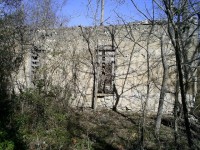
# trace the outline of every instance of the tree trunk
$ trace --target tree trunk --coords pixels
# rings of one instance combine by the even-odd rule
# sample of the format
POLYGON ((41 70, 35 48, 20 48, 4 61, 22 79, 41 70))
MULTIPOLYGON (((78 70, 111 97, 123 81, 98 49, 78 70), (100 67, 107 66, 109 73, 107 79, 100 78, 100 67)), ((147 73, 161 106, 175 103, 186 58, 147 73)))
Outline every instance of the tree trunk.
POLYGON ((175 24, 173 13, 172 11, 172 7, 171 3, 168 3, 168 1, 163 1, 166 9, 165 13, 166 13, 168 20, 168 31, 169 37, 171 41, 174 48, 175 52, 176 65, 178 73, 180 90, 181 94, 181 98, 183 109, 184 118, 186 131, 188 142, 189 147, 192 149, 193 145, 193 143, 190 129, 190 125, 188 117, 188 110, 186 100, 186 92, 188 91, 184 90, 188 87, 185 88, 186 85, 184 85, 184 78, 182 70, 182 64, 181 55, 182 49, 180 43, 182 37, 180 37, 180 32, 181 16, 179 15, 177 16, 177 20, 175 24), (174 30, 173 33, 174 32, 172 36, 172 29, 174 30), (178 23, 180 24, 177 24, 178 23))
POLYGON ((104 0, 101 0, 101 18, 100 25, 103 26, 104 20, 104 0))
POLYGON ((181 97, 183 109, 184 118, 186 130, 188 142, 190 148, 192 148, 193 144, 190 128, 190 125, 188 117, 188 110, 186 100, 186 95, 185 91, 186 93, 184 86, 183 75, 181 67, 181 61, 179 52, 180 50, 179 44, 178 41, 175 49, 176 60, 177 66, 179 77, 180 89, 181 93, 181 97))
POLYGON ((117 111, 117 106, 119 102, 120 98, 120 94, 119 96, 118 91, 115 84, 113 84, 113 90, 116 96, 116 101, 114 106, 113 107, 113 111, 117 111))
POLYGON ((156 124, 156 128, 155 130, 156 134, 160 134, 159 133, 161 122, 163 111, 164 99, 166 92, 166 87, 168 76, 168 66, 166 58, 166 53, 163 46, 163 36, 161 39, 161 54, 163 69, 163 76, 161 89, 160 93, 159 104, 157 115, 156 124))
POLYGON ((95 63, 93 63, 93 87, 92 102, 92 109, 96 110, 97 104, 97 99, 98 85, 98 70, 96 69, 98 69, 95 63))
POLYGON ((174 142, 175 146, 175 149, 179 149, 178 138, 178 116, 179 118, 178 114, 182 111, 177 109, 180 109, 179 104, 178 98, 179 92, 179 87, 178 74, 177 76, 176 79, 177 77, 176 86, 175 97, 174 112, 174 140, 175 144, 174 142))

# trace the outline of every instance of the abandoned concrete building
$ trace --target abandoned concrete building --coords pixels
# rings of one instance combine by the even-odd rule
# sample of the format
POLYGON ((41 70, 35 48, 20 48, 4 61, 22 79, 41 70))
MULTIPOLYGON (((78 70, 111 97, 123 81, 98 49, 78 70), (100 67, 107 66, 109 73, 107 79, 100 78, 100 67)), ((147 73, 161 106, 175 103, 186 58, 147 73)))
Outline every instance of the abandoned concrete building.
MULTIPOLYGON (((169 71, 167 82, 167 91, 165 96, 164 109, 164 113, 170 113, 173 109, 176 78, 176 69, 174 49, 167 34, 165 23, 157 23, 153 26, 147 22, 140 22, 138 23, 132 23, 125 25, 109 26, 87 27, 81 27, 53 29, 39 29, 32 39, 32 46, 28 47, 24 63, 16 77, 16 87, 19 89, 39 87, 54 90, 58 97, 66 99, 66 103, 69 105, 84 107, 91 107, 92 103, 92 98, 96 98, 96 108, 104 107, 111 108, 116 104, 116 97, 118 97, 117 108, 120 110, 131 110, 138 112, 142 110, 144 102, 148 99, 148 112, 157 112, 163 73, 161 49, 165 55, 169 71)), ((191 60, 194 54, 196 46, 198 42, 198 34, 195 33, 192 38, 190 46, 188 49, 188 59, 191 60)), ((187 94, 188 103, 192 105, 196 92, 197 84, 192 84, 191 92, 187 94)), ((190 80, 195 81, 195 76, 190 80)))

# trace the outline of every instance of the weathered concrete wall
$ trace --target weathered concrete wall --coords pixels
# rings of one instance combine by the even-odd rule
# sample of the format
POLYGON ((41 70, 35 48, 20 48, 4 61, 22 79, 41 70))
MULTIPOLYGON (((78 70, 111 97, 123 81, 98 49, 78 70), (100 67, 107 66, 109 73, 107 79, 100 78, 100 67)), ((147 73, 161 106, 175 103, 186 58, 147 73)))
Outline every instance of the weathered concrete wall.
MULTIPOLYGON (((62 95, 66 96, 69 91, 72 95, 69 102, 72 105, 76 106, 89 107, 91 106, 93 83, 93 71, 92 62, 96 64, 96 50, 98 46, 115 44, 114 45, 116 49, 115 58, 115 85, 120 96, 120 100, 118 106, 118 110, 126 110, 130 109, 138 112, 142 110, 144 102, 147 98, 147 84, 149 84, 150 90, 148 105, 148 111, 153 113, 157 111, 163 72, 161 60, 161 37, 163 37, 164 48, 166 52, 167 60, 169 66, 169 78, 167 82, 167 89, 172 93, 167 93, 165 97, 164 110, 165 113, 169 113, 173 110, 174 98, 174 86, 176 82, 175 73, 175 64, 174 51, 165 30, 165 26, 159 25, 152 26, 148 24, 131 24, 124 26, 117 26, 85 28, 78 27, 76 28, 68 28, 49 30, 38 30, 34 40, 33 44, 37 49, 41 50, 39 60, 41 64, 35 75, 31 74, 31 51, 27 53, 24 69, 21 71, 25 71, 19 74, 19 78, 25 76, 27 80, 25 86, 30 87, 33 81, 36 80, 44 80, 47 89, 58 87, 63 87, 62 95), (148 79, 147 62, 147 57, 149 57, 149 77, 148 79), (36 76, 35 80, 33 76, 36 76)), ((103 107, 112 108, 116 100, 115 94, 98 98, 97 104, 98 108, 103 107)), ((26 82, 22 80, 18 80, 21 84, 26 82)))

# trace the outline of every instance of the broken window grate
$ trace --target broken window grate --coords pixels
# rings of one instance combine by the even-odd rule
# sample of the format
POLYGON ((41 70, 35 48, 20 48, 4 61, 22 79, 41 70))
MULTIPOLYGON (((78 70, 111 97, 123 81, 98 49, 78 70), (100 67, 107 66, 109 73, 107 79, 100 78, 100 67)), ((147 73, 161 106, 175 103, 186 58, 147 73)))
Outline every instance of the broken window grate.
POLYGON ((31 51, 31 79, 32 83, 33 81, 36 77, 36 73, 39 68, 41 67, 41 61, 43 53, 43 50, 41 50, 37 47, 35 45, 31 51))
POLYGON ((105 94, 113 94, 114 75, 115 59, 115 50, 112 46, 108 45, 104 45, 106 46, 99 46, 96 51, 97 55, 97 60, 99 65, 98 70, 98 93, 105 94))

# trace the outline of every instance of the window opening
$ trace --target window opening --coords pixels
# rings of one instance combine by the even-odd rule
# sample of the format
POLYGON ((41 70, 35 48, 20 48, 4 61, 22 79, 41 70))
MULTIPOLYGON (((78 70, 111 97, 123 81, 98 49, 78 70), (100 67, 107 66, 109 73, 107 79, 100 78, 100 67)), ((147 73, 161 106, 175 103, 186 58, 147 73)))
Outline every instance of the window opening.
POLYGON ((41 64, 42 50, 39 50, 35 45, 31 51, 31 80, 33 81, 36 77, 36 73, 37 69, 40 69, 38 68, 42 65, 41 64))
POLYGON ((113 94, 114 75, 115 59, 115 50, 112 46, 108 45, 104 46, 99 46, 97 50, 98 58, 97 58, 99 66, 98 77, 98 93, 107 94, 113 94))

